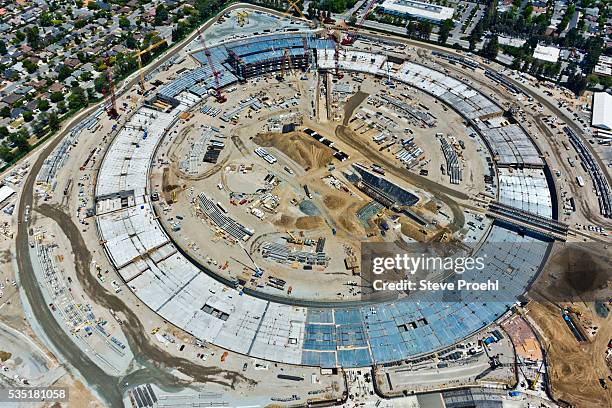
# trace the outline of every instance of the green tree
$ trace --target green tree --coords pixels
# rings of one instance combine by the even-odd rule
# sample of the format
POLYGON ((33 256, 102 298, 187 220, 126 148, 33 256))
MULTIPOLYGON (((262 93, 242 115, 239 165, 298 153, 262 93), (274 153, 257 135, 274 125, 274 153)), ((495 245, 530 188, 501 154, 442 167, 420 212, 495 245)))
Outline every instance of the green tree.
POLYGON ((93 74, 91 72, 85 71, 80 75, 79 79, 83 81, 88 81, 92 79, 93 78, 93 74))
POLYGON ((454 27, 454 23, 453 23, 452 19, 447 19, 442 22, 442 23, 439 30, 438 37, 438 42, 442 44, 445 44, 448 38, 451 31, 454 27))
POLYGON ((499 51, 499 45, 497 36, 494 35, 494 36, 487 41, 483 47, 482 51, 482 55, 486 58, 490 59, 491 60, 495 60, 499 51))
POLYGON ((38 68, 36 64, 35 64, 28 58, 23 61, 23 65, 29 74, 36 72, 37 68, 38 68))
POLYGON ((17 41, 17 43, 19 43, 23 42, 26 38, 26 36, 22 31, 18 30, 15 33, 15 37, 17 41))
POLYGON ((156 12, 154 20, 154 25, 157 26, 162 25, 162 23, 166 21, 168 18, 168 13, 164 5, 163 4, 159 4, 156 8, 156 12))
POLYGON ((590 74, 594 68, 597 63, 600 56, 602 52, 604 43, 603 38, 599 37, 589 37, 586 41, 584 48, 587 53, 583 61, 585 68, 584 70, 586 74, 590 74))
POLYGON ((11 108, 8 106, 6 106, 1 109, 0 110, 0 116, 2 116, 4 118, 10 117, 11 113, 11 108))
POLYGON ((81 51, 78 51, 76 55, 80 62, 84 64, 88 62, 89 60, 89 59, 85 53, 81 51))
MULTIPOLYGON (((133 50, 137 48, 138 45, 136 39, 130 34, 126 36, 125 45, 128 48, 133 50)), ((172 30, 172 34, 174 37, 175 30, 172 30)))
POLYGON ((61 81, 65 80, 67 78, 72 74, 72 70, 64 64, 63 64, 59 67, 58 74, 58 80, 61 81))
POLYGON ((94 79, 94 88, 96 92, 101 93, 106 91, 108 83, 106 76, 102 75, 101 75, 94 79))
POLYGON ((40 25, 45 27, 50 26, 53 24, 53 17, 51 13, 47 12, 43 12, 40 16, 40 25))
POLYGON ((584 91, 585 91, 588 84, 587 79, 583 75, 579 74, 575 74, 568 77, 567 83, 565 84, 567 88, 573 91, 577 96, 581 96, 584 91))
POLYGON ((18 132, 14 133, 9 136, 9 140, 19 151, 24 152, 29 151, 30 146, 28 142, 29 135, 27 129, 22 129, 18 132))
POLYGON ((88 22, 86 18, 78 18, 74 23, 74 25, 76 29, 80 29, 84 27, 87 23, 88 22))
POLYGON ((27 110, 22 113, 23 119, 24 117, 25 122, 29 122, 28 123, 32 121, 34 116, 32 112, 27 110))
POLYGON ((33 135, 35 135, 38 137, 42 136, 44 133, 46 117, 46 114, 42 114, 39 116, 39 120, 34 121, 32 125, 31 124, 31 129, 33 133, 33 135))
POLYGON ((523 17, 525 20, 529 20, 533 12, 533 5, 530 1, 525 7, 523 10, 523 17))
POLYGON ((2 139, 9 135, 9 131, 7 127, 5 126, 1 126, 0 129, 0 138, 2 138, 2 139))
POLYGON ((431 23, 424 21, 423 22, 419 22, 418 25, 419 36, 424 39, 429 39, 430 36, 433 29, 433 27, 431 23))
POLYGON ((119 19, 119 26, 126 29, 130 27, 130 23, 128 19, 124 16, 120 16, 119 19))
POLYGON ((14 157, 14 155, 11 149, 3 144, 1 145, 0 146, 0 159, 8 163, 13 161, 14 157))
POLYGON ((57 103, 64 100, 64 96, 62 92, 57 91, 52 93, 51 92, 50 98, 51 102, 56 103, 57 103))
POLYGON ((58 130, 60 126, 60 122, 58 117, 56 113, 55 112, 51 112, 48 117, 48 125, 51 130, 52 131, 56 131, 58 130))
POLYGON ((5 55, 7 52, 6 44, 4 40, 0 40, 0 55, 5 55))
POLYGON ((576 10, 576 5, 572 3, 568 7, 562 19, 557 28, 559 33, 563 32, 567 27, 576 10))
POLYGON ((476 46, 476 45, 482 38, 484 31, 483 20, 481 19, 475 26, 473 30, 470 34, 468 39, 469 41, 469 48, 470 50, 474 50, 476 46))
POLYGON ((37 108, 42 111, 46 111, 49 109, 50 105, 49 101, 46 99, 39 99, 37 102, 37 108))
POLYGON ((87 106, 88 100, 87 96, 85 92, 81 87, 78 86, 73 88, 71 93, 68 97, 68 107, 72 110, 77 110, 83 107, 87 106))
POLYGON ((29 27, 26 31, 27 41, 30 46, 34 49, 38 49, 41 45, 41 41, 39 35, 39 30, 37 26, 31 26, 33 27, 29 27))

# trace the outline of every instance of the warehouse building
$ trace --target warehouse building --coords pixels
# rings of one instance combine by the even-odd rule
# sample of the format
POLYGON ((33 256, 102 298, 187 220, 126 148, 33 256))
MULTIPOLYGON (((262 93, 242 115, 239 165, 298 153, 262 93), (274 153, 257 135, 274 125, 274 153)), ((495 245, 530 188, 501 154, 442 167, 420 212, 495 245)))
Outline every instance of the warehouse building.
POLYGON ((434 23, 438 24, 447 19, 452 19, 454 13, 454 9, 424 2, 411 0, 386 0, 376 9, 383 13, 404 18, 410 18, 434 23))
POLYGON ((597 92, 593 94, 592 124, 592 126, 601 129, 612 131, 612 95, 605 92, 597 92))

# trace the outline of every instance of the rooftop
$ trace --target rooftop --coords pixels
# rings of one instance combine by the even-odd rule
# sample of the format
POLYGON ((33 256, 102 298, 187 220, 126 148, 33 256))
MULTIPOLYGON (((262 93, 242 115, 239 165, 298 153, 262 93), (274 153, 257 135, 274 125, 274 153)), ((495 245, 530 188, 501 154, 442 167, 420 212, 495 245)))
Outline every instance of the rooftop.
POLYGON ((433 4, 412 0, 385 0, 380 6, 386 11, 395 14, 409 15, 418 18, 423 18, 423 19, 440 21, 453 18, 454 9, 452 8, 440 6, 433 4))
POLYGON ((534 50, 533 57, 540 60, 554 63, 558 61, 560 53, 560 49, 556 47, 550 46, 545 46, 538 44, 534 50))
POLYGON ((612 130, 612 115, 610 114, 612 111, 612 95, 605 92, 598 92, 593 95, 592 125, 592 126, 602 128, 608 130, 612 130))

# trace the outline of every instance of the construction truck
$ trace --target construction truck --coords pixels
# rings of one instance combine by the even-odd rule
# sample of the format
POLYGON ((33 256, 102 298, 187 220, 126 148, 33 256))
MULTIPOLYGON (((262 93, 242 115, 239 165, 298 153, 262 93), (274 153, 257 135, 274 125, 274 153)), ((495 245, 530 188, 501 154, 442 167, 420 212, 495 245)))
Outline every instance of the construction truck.
POLYGON ((304 245, 311 246, 315 244, 315 241, 311 239, 304 239, 295 237, 290 231, 286 231, 289 236, 287 239, 287 242, 299 245, 304 245))
POLYGON ((290 231, 286 231, 289 237, 287 238, 287 242, 299 245, 304 245, 304 240, 300 238, 295 237, 290 231))

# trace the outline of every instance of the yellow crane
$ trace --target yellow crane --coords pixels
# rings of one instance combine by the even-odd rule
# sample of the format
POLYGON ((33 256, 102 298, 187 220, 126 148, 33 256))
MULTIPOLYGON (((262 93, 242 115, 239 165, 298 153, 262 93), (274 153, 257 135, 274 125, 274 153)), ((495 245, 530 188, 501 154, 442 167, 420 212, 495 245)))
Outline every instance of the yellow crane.
POLYGON ((535 379, 534 379, 529 388, 532 390, 536 390, 537 385, 542 371, 544 367, 545 362, 543 358, 541 365, 537 371, 535 379))
POLYGON ((305 242, 301 239, 294 236, 291 232, 287 230, 286 233, 287 233, 289 237, 288 242, 300 245, 303 245, 304 243, 305 242))
POLYGON ((166 40, 162 40, 158 42, 151 45, 145 49, 132 55, 137 58, 139 67, 140 85, 141 91, 144 96, 145 92, 145 85, 144 74, 141 57, 142 55, 151 51, 166 43, 166 40))
POLYGON ((298 5, 299 1, 300 0, 288 0, 288 7, 286 11, 285 10, 285 15, 289 16, 293 15, 289 12, 292 10, 295 11, 299 14, 301 18, 306 19, 307 19, 301 10, 298 5))
POLYGON ((314 28, 314 23, 311 21, 306 17, 298 6, 299 0, 288 0, 288 7, 285 12, 285 16, 290 17, 294 17, 293 12, 297 12, 300 17, 308 22, 308 25, 312 28, 314 28))
POLYGON ((248 18, 249 14, 247 11, 242 11, 237 13, 237 20, 240 26, 242 26, 246 23, 247 25, 249 22, 248 18))

